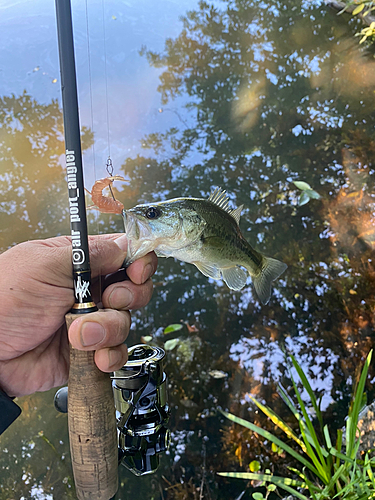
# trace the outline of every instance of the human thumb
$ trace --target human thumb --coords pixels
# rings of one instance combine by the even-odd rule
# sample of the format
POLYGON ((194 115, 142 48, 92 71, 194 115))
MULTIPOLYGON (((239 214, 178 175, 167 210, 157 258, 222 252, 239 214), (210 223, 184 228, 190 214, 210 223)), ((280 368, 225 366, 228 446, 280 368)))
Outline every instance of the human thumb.
POLYGON ((127 242, 126 236, 122 234, 109 234, 103 235, 89 236, 89 244, 91 268, 92 277, 94 278, 99 275, 103 275, 115 272, 122 266, 126 256, 127 242))

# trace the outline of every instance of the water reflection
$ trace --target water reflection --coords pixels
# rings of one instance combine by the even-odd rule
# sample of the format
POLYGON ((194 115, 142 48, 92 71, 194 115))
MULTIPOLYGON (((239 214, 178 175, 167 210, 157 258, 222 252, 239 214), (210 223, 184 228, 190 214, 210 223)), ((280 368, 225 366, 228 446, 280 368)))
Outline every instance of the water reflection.
MULTIPOLYGON (((21 96, 5 96, 0 99, 0 190, 1 194, 0 209, 1 213, 0 224, 0 248, 3 250, 16 243, 30 239, 47 237, 54 234, 67 234, 69 226, 67 218, 66 197, 66 189, 62 159, 64 152, 62 113, 56 100, 48 104, 40 104, 25 91, 21 96)), ((83 149, 89 147, 93 139, 92 132, 83 128, 83 149)))
MULTIPOLYGON (((135 479, 122 470, 119 498, 235 498, 246 489, 243 499, 251 497, 250 485, 216 478, 215 471, 246 468, 255 457, 273 470, 283 473, 282 459, 253 435, 223 423, 215 413, 218 406, 269 426, 249 405, 247 394, 255 394, 281 413, 283 407, 276 393, 277 382, 290 387, 285 351, 295 353, 322 399, 328 414, 340 426, 357 371, 373 342, 375 275, 373 263, 374 115, 373 111, 374 61, 352 38, 356 28, 323 7, 299 2, 266 1, 242 0, 211 5, 203 3, 185 16, 180 36, 167 42, 164 52, 154 53, 151 46, 143 51, 149 63, 160 71, 161 105, 178 113, 178 125, 162 132, 152 130, 142 139, 143 155, 125 157, 120 171, 132 182, 119 188, 118 198, 127 206, 178 196, 208 196, 212 186, 226 187, 234 206, 245 205, 240 228, 257 250, 286 262, 290 267, 277 283, 269 306, 260 307, 250 285, 237 294, 201 275, 192 265, 161 258, 154 297, 146 309, 136 313, 130 343, 137 343, 142 335, 152 335, 155 345, 177 336, 181 340, 168 355, 167 369, 171 385, 172 417, 172 447, 155 477, 135 479), (293 179, 306 181, 323 197, 300 207, 293 179), (162 327, 181 321, 189 323, 180 331, 165 337, 162 327)), ((56 102, 44 105, 27 94, 0 99, 1 141, 1 248, 25 239, 69 232, 65 204, 65 188, 60 158, 63 149, 60 111, 56 102)), ((54 413, 51 393, 23 399, 24 415, 1 439, 1 447, 13 452, 2 454, 0 481, 5 497, 70 498, 66 422, 54 413), (41 429, 51 445, 38 435, 41 429), (28 404, 38 409, 28 414, 28 404), (31 488, 42 488, 44 495, 31 488)), ((121 219, 102 215, 97 221, 100 232, 122 230, 121 219)), ((88 148, 93 134, 85 130, 85 144, 88 148)))

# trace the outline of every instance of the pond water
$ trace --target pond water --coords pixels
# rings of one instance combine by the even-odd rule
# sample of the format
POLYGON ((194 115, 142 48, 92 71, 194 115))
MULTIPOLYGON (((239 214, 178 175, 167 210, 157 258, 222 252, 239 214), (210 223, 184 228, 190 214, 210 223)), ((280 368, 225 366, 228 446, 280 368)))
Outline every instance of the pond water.
MULTIPOLYGON (((374 255, 375 62, 371 51, 360 46, 354 35, 360 28, 357 21, 337 14, 320 3, 301 0, 243 0, 216 2, 131 0, 120 2, 87 2, 73 2, 73 11, 86 186, 106 175, 105 162, 110 152, 116 174, 125 176, 130 183, 116 186, 116 196, 127 206, 179 196, 207 197, 214 186, 226 188, 233 206, 245 205, 240 225, 244 235, 257 250, 288 263, 288 269, 276 283, 268 306, 260 305, 249 282, 241 292, 230 291, 224 283, 206 279, 193 265, 160 258, 152 301, 144 310, 135 312, 129 345, 140 342, 141 336, 152 335, 154 344, 162 347, 167 339, 178 338, 177 346, 169 352, 166 367, 170 383, 172 442, 156 474, 139 479, 121 467, 118 499, 250 499, 253 489, 246 481, 220 479, 215 472, 248 470, 248 464, 256 458, 265 467, 283 471, 283 461, 261 439, 227 423, 217 412, 218 407, 267 426, 250 404, 248 394, 255 395, 281 413, 284 408, 276 392, 279 381, 291 388, 286 352, 294 354, 320 397, 328 418, 342 426, 354 382, 373 341, 375 276, 374 255), (301 190, 293 182, 304 181, 321 196, 299 205, 301 190), (184 328, 167 336, 162 333, 166 325, 182 323, 184 328)), ((69 234, 66 187, 64 178, 61 98, 54 5, 46 1, 2 1, 0 7, 0 246, 2 250, 22 241, 69 234)), ((70 464, 66 416, 55 412, 52 391, 18 399, 24 413, 0 438, 0 499, 75 499, 70 464)), ((120 216, 88 212, 91 234, 124 230, 120 216)), ((372 379, 375 371, 370 367, 368 398, 373 399, 372 379)))

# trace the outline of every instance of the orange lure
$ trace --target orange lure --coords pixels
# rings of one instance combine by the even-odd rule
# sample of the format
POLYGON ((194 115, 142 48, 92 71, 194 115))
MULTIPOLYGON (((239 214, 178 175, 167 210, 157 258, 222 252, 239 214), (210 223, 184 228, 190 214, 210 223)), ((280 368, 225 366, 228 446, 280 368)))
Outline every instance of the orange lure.
POLYGON ((126 181, 122 176, 117 175, 97 180, 94 184, 90 193, 92 200, 93 204, 98 208, 101 213, 110 213, 121 214, 124 208, 123 204, 117 200, 103 195, 103 191, 106 187, 110 187, 113 182, 116 180, 126 181))

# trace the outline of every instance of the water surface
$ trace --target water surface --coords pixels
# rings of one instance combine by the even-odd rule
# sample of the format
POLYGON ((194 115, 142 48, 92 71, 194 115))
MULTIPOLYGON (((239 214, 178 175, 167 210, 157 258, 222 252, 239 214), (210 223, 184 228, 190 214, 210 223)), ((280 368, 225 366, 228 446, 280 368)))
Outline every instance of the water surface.
MULTIPOLYGON (((295 354, 322 400, 329 418, 342 425, 357 372, 373 342, 375 276, 373 262, 375 67, 372 52, 362 48, 354 37, 359 25, 317 3, 301 1, 247 0, 209 3, 163 1, 159 2, 107 2, 103 13, 102 2, 90 2, 87 16, 83 2, 73 2, 79 94, 87 186, 106 174, 104 166, 109 150, 117 173, 125 176, 130 184, 117 187, 117 196, 126 206, 178 196, 208 196, 214 186, 227 188, 233 207, 245 204, 240 229, 257 250, 288 263, 288 269, 276 284, 269 305, 259 305, 250 283, 240 292, 232 292, 222 283, 206 279, 194 266, 160 258, 153 299, 145 309, 135 313, 129 344, 138 343, 142 335, 152 335, 154 343, 161 346, 170 338, 179 337, 180 343, 168 355, 167 369, 170 381, 172 445, 155 476, 136 478, 121 467, 118 498, 161 499, 250 499, 253 489, 245 482, 220 479, 215 472, 227 470, 246 470, 251 460, 258 459, 264 467, 286 474, 282 459, 254 436, 227 424, 216 412, 219 407, 267 426, 249 404, 248 394, 256 395, 278 411, 284 411, 275 390, 279 381, 291 388, 285 352, 295 354), (300 191, 292 182, 305 181, 322 197, 299 207, 300 191), (165 326, 183 321, 184 327, 177 333, 163 336, 165 326)), ((64 151, 56 36, 53 5, 42 2, 2 2, 0 49, 0 245, 3 250, 23 240, 69 234, 62 155, 64 151)), ((0 439, 0 499, 73 499, 66 416, 54 412, 52 391, 20 399, 23 415, 0 439)), ((90 232, 123 231, 121 218, 89 212, 90 232)))

